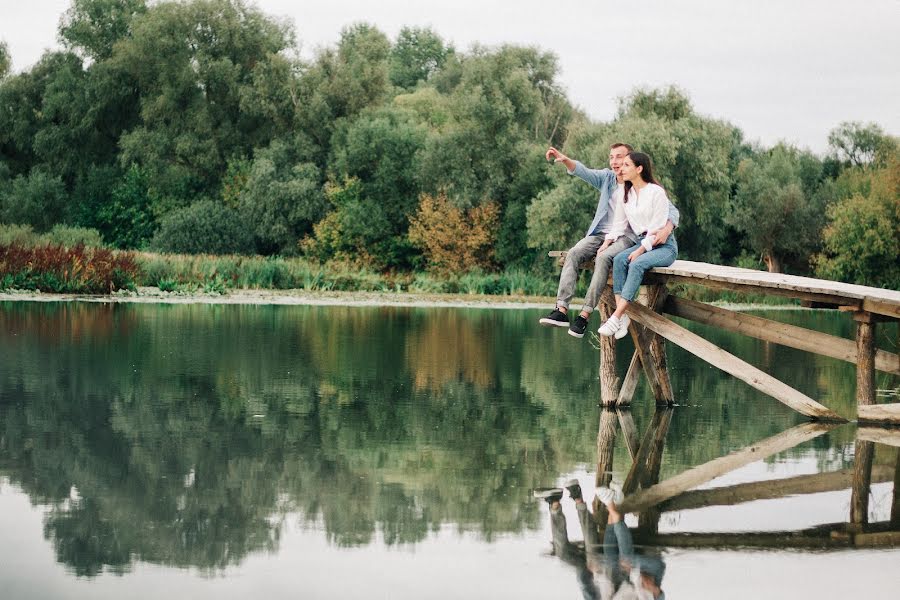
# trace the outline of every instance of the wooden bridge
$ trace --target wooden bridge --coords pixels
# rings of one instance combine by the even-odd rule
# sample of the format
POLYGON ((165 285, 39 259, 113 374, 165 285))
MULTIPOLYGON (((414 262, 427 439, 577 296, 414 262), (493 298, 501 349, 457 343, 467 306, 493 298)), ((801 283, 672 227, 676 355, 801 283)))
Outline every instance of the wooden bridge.
MULTIPOLYGON (((639 300, 630 305, 628 313, 632 320, 630 331, 636 349, 626 375, 620 380, 615 371, 615 339, 601 338, 600 380, 602 405, 609 407, 630 405, 641 371, 646 377, 657 403, 673 405, 674 396, 668 372, 664 340, 669 341, 815 420, 842 421, 848 420, 797 390, 668 319, 664 313, 778 344, 850 362, 856 364, 858 421, 900 424, 900 403, 876 404, 875 370, 900 375, 900 355, 875 349, 875 331, 878 322, 900 321, 900 292, 824 280, 681 260, 668 267, 654 269, 647 273, 639 300), (668 284, 688 284, 748 294, 781 296, 848 312, 857 323, 855 341, 674 296, 668 292, 668 284)), ((608 285, 601 297, 600 312, 603 321, 614 311, 614 298, 608 285)), ((566 251, 553 251, 548 254, 563 261, 566 251)), ((581 268, 593 268, 592 261, 581 268)))
MULTIPOLYGON (((900 447, 900 432, 896 428, 856 427, 853 468, 717 487, 706 487, 713 481, 736 470, 786 451, 837 428, 854 426, 834 423, 803 423, 723 456, 685 470, 660 481, 660 473, 667 434, 674 410, 659 406, 643 436, 638 434, 630 410, 601 410, 597 441, 598 452, 595 486, 608 486, 612 478, 615 441, 620 430, 632 464, 621 486, 626 499, 618 506, 621 512, 638 513, 638 523, 634 533, 635 541, 647 545, 673 547, 847 548, 852 547, 900 547, 900 452, 893 466, 873 464, 876 444, 900 447), (713 506, 731 506, 758 500, 772 500, 795 496, 849 489, 851 494, 847 521, 838 523, 826 523, 800 530, 746 533, 688 532, 658 533, 662 513, 698 509, 713 506), (872 483, 892 482, 893 490, 890 500, 890 517, 887 521, 869 522, 869 507, 872 483)), ((594 518, 600 528, 605 526, 607 513, 603 505, 594 501, 594 518)))

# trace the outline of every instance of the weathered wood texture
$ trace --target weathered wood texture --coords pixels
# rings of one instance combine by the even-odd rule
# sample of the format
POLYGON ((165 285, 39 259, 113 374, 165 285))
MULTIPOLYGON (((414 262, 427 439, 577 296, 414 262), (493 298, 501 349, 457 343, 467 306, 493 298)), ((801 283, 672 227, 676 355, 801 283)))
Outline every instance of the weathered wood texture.
POLYGON ((733 285, 736 291, 785 295, 802 299, 802 295, 822 297, 821 301, 842 305, 859 305, 860 310, 884 315, 895 318, 900 318, 900 291, 896 291, 818 279, 773 273, 768 272, 689 261, 679 260, 668 267, 655 268, 651 272, 664 276, 671 281, 675 278, 688 283, 710 286, 717 283, 733 285))
POLYGON ((635 351, 632 356, 632 358, 625 376, 622 382, 617 401, 617 406, 626 407, 630 405, 637 387, 642 369, 639 352, 635 351))
POLYGON ((841 416, 807 396, 686 329, 638 304, 630 304, 628 311, 632 318, 649 329, 711 364, 756 388, 808 417, 825 420, 846 421, 841 416))
POLYGON ((855 444, 854 469, 851 492, 850 523, 856 525, 864 525, 868 523, 868 514, 869 498, 871 485, 872 465, 874 454, 874 443, 866 441, 857 440, 855 444))
MULTIPOLYGON (((900 529, 900 451, 898 451, 894 474, 892 498, 892 505, 890 517, 890 522, 893 529, 900 529)), ((873 477, 876 475, 873 469, 873 477)))
POLYGON ((819 548, 824 549, 853 547, 894 547, 900 545, 900 531, 891 530, 888 523, 872 524, 862 533, 845 532, 846 524, 836 523, 818 526, 798 531, 748 532, 734 533, 692 533, 646 534, 639 529, 633 531, 635 542, 644 545, 668 547, 697 548, 741 548, 748 547, 782 549, 797 548, 819 548))
MULTIPOLYGON (((634 343, 635 351, 638 356, 649 386, 657 404, 662 405, 670 404, 672 399, 666 396, 666 388, 661 381, 661 374, 657 371, 656 364, 652 359, 651 352, 650 333, 633 323, 628 329, 634 343)), ((611 308, 615 306, 615 300, 611 291, 608 287, 601 295, 601 304, 611 308)), ((632 303, 631 306, 640 306, 640 303, 632 303)), ((646 311, 651 309, 644 307, 646 311)), ((672 389, 669 384, 668 389, 672 389)))
MULTIPOLYGON (((669 406, 674 405, 674 393, 669 375, 665 344, 665 339, 657 334, 650 334, 650 358, 654 363, 663 396, 669 406)), ((665 285, 649 286, 647 306, 656 313, 660 313, 668 295, 665 285)))
MULTIPOLYGON (((859 426, 857 429, 856 439, 889 445, 891 446, 900 447, 900 429, 868 426, 859 426)), ((896 406, 895 405, 879 405, 877 406, 896 406)))
MULTIPOLYGON (((856 364, 858 355, 856 343, 851 340, 747 314, 736 312, 706 304, 685 299, 669 296, 662 308, 666 313, 773 343, 830 357, 856 364)), ((875 369, 900 376, 900 355, 880 350, 875 351, 875 369)))
MULTIPOLYGON (((612 337, 600 336, 600 370, 601 404, 606 407, 611 407, 616 404, 619 396, 619 381, 616 371, 616 362, 615 341, 612 337)), ((601 302, 599 308, 600 315, 603 322, 607 320, 612 313, 612 311, 608 305, 601 302)))
MULTIPOLYGON (((900 319, 900 291, 889 290, 812 278, 802 277, 677 259, 671 266, 654 268, 647 274, 646 283, 683 283, 747 293, 776 295, 843 306, 851 306, 863 311, 900 319)), ((565 257, 566 251, 553 251, 548 254, 552 257, 565 257)))
POLYGON ((820 423, 802 424, 725 456, 708 462, 683 472, 640 492, 626 497, 621 507, 622 512, 638 512, 649 507, 657 505, 720 476, 751 463, 761 460, 815 438, 834 428, 837 425, 820 423))
MULTIPOLYGON (((875 423, 896 425, 900 425, 900 403, 892 403, 888 404, 859 405, 857 409, 858 415, 858 420, 862 423, 875 423)), ((882 443, 888 443, 892 445, 897 445, 896 441, 894 442, 886 441, 882 443)), ((883 437, 890 440, 892 437, 886 433, 883 437)), ((892 436, 895 440, 896 436, 892 436)))
MULTIPOLYGON (((853 469, 845 469, 837 471, 740 484, 724 487, 685 492, 660 505, 660 509, 664 512, 696 509, 711 506, 729 506, 752 501, 782 498, 787 496, 819 493, 849 489, 853 480, 853 469)), ((893 480, 895 468, 880 465, 872 467, 872 483, 881 483, 893 480)))
POLYGON ((639 449, 640 439, 631 412, 627 410, 618 410, 617 413, 627 451, 632 462, 636 459, 639 449))
POLYGON ((875 345, 875 323, 865 317, 864 313, 855 317, 857 324, 856 340, 857 346, 857 407, 875 405, 876 401, 875 371, 874 367, 875 345))
MULTIPOLYGON (((595 481, 595 487, 608 486, 612 478, 615 441, 619 416, 614 410, 605 409, 601 411, 597 440, 597 463, 595 481)), ((609 514, 606 507, 595 498, 593 506, 593 514, 595 521, 599 525, 600 534, 604 528, 609 514)))
POLYGON ((626 496, 634 493, 645 485, 650 483, 647 473, 649 466, 657 460, 652 454, 661 453, 671 420, 673 410, 668 408, 657 408, 652 418, 650 425, 645 432, 636 456, 622 486, 623 492, 626 496))

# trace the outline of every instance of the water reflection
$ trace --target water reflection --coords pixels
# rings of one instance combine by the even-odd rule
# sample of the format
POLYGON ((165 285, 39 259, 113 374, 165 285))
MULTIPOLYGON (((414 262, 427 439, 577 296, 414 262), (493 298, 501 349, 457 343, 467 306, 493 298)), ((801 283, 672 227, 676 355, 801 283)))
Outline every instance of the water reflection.
MULTIPOLYGON (((596 352, 533 327, 533 314, 523 311, 207 306, 143 306, 10 303, 0 307, 0 475, 46 510, 43 533, 59 562, 80 576, 127 571, 138 561, 218 572, 255 554, 279 551, 286 522, 299 519, 307 529, 340 549, 376 544, 414 547, 442 530, 470 532, 485 542, 541 528, 546 517, 529 497, 532 489, 597 462, 597 485, 606 485, 618 472, 630 502, 659 484, 732 451, 781 434, 798 420, 779 404, 674 351, 670 357, 673 381, 683 408, 655 413, 646 390, 638 390, 633 414, 597 410, 596 352)), ((818 468, 851 473, 855 430, 849 427, 810 437, 802 450, 782 444, 781 456, 814 456, 818 468)), ((772 363, 797 374, 796 386, 816 397, 842 390, 853 367, 836 362, 804 362, 801 370, 784 355, 772 363)), ((689 491, 640 508, 635 540, 644 545, 656 534, 667 503, 686 502, 689 491)), ((888 466, 876 451, 871 480, 881 481, 888 466)), ((597 521, 608 521, 606 508, 590 506, 597 521)), ((748 344, 742 351, 752 356, 759 348, 748 344)))

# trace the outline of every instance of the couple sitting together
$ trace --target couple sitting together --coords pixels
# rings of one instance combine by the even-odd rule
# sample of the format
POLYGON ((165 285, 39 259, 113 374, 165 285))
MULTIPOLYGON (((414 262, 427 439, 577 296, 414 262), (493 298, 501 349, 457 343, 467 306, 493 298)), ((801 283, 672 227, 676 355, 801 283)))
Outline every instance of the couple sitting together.
POLYGON ((552 147, 546 153, 546 159, 564 163, 569 173, 582 179, 600 191, 599 202, 595 216, 583 239, 567 252, 560 278, 556 307, 547 317, 540 319, 542 325, 568 328, 570 335, 580 338, 584 337, 590 315, 598 304, 601 292, 608 281, 610 267, 613 271, 613 289, 616 301, 615 313, 597 330, 599 334, 619 339, 627 335, 630 319, 624 312, 637 295, 644 273, 651 268, 671 265, 677 257, 677 245, 673 231, 679 221, 679 213, 653 176, 650 157, 623 143, 615 143, 610 148, 609 169, 589 169, 552 147), (581 312, 571 323, 568 315, 569 303, 573 296, 581 262, 595 258, 595 268, 581 312))

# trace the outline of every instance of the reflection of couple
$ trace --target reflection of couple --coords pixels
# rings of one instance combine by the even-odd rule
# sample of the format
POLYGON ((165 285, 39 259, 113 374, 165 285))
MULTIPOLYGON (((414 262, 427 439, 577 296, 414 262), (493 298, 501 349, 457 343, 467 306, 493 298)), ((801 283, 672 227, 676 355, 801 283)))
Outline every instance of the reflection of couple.
POLYGON ((584 553, 568 540, 566 521, 560 505, 563 493, 562 488, 547 488, 535 490, 534 496, 546 501, 549 507, 553 540, 554 554, 575 567, 584 599, 619 600, 664 600, 665 596, 660 588, 665 569, 664 563, 657 557, 635 555, 631 535, 617 506, 622 500, 621 490, 604 487, 598 488, 597 497, 607 508, 608 518, 602 546, 599 541, 598 529, 584 499, 578 480, 571 480, 565 486, 575 503, 584 540, 584 553))
POLYGON ((595 216, 583 239, 568 251, 560 277, 556 307, 548 316, 539 320, 544 326, 568 327, 570 335, 581 339, 585 333, 590 315, 597 305, 611 268, 613 272, 613 289, 616 301, 615 313, 597 330, 602 335, 620 338, 627 334, 630 319, 625 313, 629 303, 635 299, 645 272, 651 268, 671 265, 675 260, 678 251, 673 230, 678 225, 679 214, 653 176, 650 157, 623 143, 615 143, 610 148, 609 169, 589 169, 552 147, 546 153, 546 159, 564 163, 570 174, 579 177, 601 191, 595 216), (595 259, 595 268, 581 312, 571 323, 568 313, 569 303, 574 294, 580 263, 595 259))

